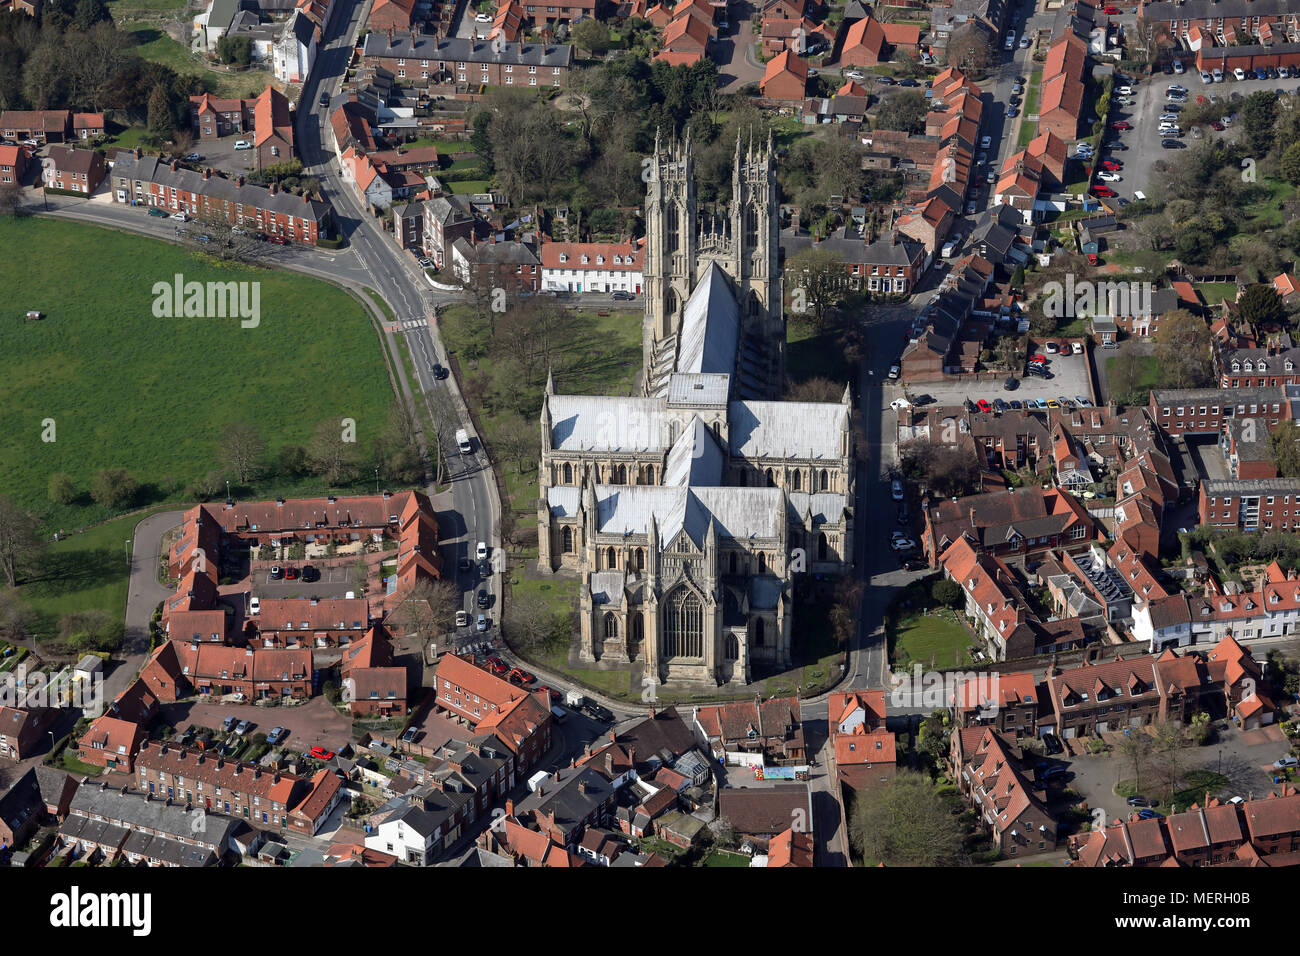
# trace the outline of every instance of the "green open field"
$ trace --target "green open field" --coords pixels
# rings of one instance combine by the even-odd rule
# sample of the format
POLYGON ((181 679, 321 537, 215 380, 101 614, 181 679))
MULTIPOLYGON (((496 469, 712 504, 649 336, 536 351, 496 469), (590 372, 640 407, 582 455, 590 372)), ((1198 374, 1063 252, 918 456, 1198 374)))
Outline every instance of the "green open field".
MULTIPOLYGON (((7 222, 0 234, 0 260, 22 267, 9 269, 0 319, 0 488, 57 530, 85 527, 112 515, 86 495, 93 475, 105 468, 126 468, 141 485, 135 506, 180 500, 186 483, 219 468, 220 434, 228 423, 245 421, 259 426, 272 456, 285 444, 307 445, 320 421, 355 418, 358 448, 365 450, 383 426, 392 395, 376 333, 362 306, 340 289, 307 277, 215 261, 166 243, 81 224, 33 218, 7 222), (189 281, 259 281, 260 325, 242 329, 239 318, 155 318, 154 283, 171 282, 177 273, 189 281), (55 505, 46 496, 50 474, 66 472, 82 496, 68 506, 55 505), (28 308, 45 313, 42 322, 24 321, 28 308)), ((247 491, 268 494, 326 490, 317 479, 306 479, 300 486, 255 487, 247 491)))
POLYGON ((896 628, 895 668, 904 669, 913 661, 926 667, 943 669, 968 663, 967 648, 975 641, 970 632, 954 619, 952 612, 946 610, 932 611, 929 616, 914 615, 900 621, 896 628))
POLYGON ((188 49, 157 26, 145 24, 135 25, 129 32, 138 42, 137 51, 143 59, 172 67, 179 73, 197 76, 203 79, 210 92, 223 97, 252 97, 263 91, 268 83, 273 83, 274 78, 271 72, 253 69, 240 73, 228 74, 210 69, 189 53, 188 49))
POLYGON ((121 22, 125 20, 182 16, 187 6, 186 0, 105 0, 115 22, 121 22))
MULTIPOLYGON (((1160 387, 1161 381, 1161 371, 1159 363, 1154 356, 1150 355, 1140 356, 1143 371, 1135 389, 1135 394, 1128 397, 1140 403, 1144 402, 1146 398, 1140 398, 1148 393, 1150 389, 1160 387)), ((1107 377, 1113 384, 1118 356, 1111 356, 1106 359, 1107 377)), ((1112 395, 1112 399, 1116 401, 1124 401, 1124 396, 1112 395)))

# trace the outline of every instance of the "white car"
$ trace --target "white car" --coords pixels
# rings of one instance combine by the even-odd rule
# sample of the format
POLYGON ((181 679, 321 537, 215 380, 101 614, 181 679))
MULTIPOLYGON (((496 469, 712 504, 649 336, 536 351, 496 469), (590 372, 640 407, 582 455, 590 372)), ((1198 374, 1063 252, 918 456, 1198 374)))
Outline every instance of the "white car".
POLYGON ((1029 37, 1022 37, 1019 43, 1019 47, 1022 49, 1028 48, 1032 42, 1029 37))
POLYGON ((1082 343, 1078 342, 1074 342, 1071 346, 1071 350, 1073 354, 1083 354, 1084 349, 1082 343))
POLYGON ((1164 113, 1157 118, 1162 122, 1177 122, 1180 118, 1178 114, 1174 113, 1164 113))
POLYGON ((1207 84, 1214 82, 1214 78, 1210 72, 1203 70, 1200 73, 1202 83, 1207 84))
POLYGON ((493 17, 489 14, 483 13, 479 13, 474 18, 477 23, 493 23, 493 17))
POLYGON ((1293 768, 1300 764, 1300 761, 1297 757, 1288 755, 1274 761, 1273 765, 1274 769, 1293 768))
POLYGON ((1127 96, 1131 95, 1133 91, 1130 86, 1125 85, 1118 88, 1116 92, 1122 96, 1127 96))
POLYGON ((891 483, 891 496, 894 501, 903 501, 905 497, 905 491, 903 481, 898 478, 894 478, 891 483))
POLYGON ((234 145, 234 149, 239 150, 252 149, 252 143, 245 140, 238 140, 234 145))
POLYGON ((895 380, 899 378, 901 374, 901 369, 899 365, 895 364, 890 367, 888 374, 888 379, 895 380))
POLYGON ((488 547, 486 543, 481 541, 477 543, 476 554, 476 559, 481 561, 486 559, 488 556, 488 547))
POLYGON ((171 214, 170 219, 180 222, 186 222, 187 218, 186 214, 182 212, 178 212, 171 214))
POLYGON ((1008 50, 1014 49, 1016 44, 1016 36, 1014 32, 1009 32, 1006 37, 1004 44, 1004 48, 1008 50))
POLYGON ((911 407, 912 403, 905 398, 894 399, 890 404, 891 409, 898 410, 906 409, 911 407))
POLYGON ((1234 69, 1233 74, 1236 80, 1242 81, 1246 79, 1246 75, 1244 69, 1239 67, 1234 69))
POLYGON ((856 80, 860 80, 864 79, 864 74, 856 70, 851 70, 844 73, 844 76, 849 79, 856 80))
POLYGON ((249 612, 250 616, 257 616, 260 612, 260 598, 256 596, 251 596, 249 602, 249 612))
POLYGON ((1212 71, 1213 81, 1216 82, 1224 82, 1224 75, 1222 69, 1216 68, 1212 71))
POLYGON ((898 552, 912 550, 916 548, 916 543, 910 539, 906 538, 896 538, 891 541, 891 549, 898 552))
POLYGON ((1096 178, 1103 182, 1121 182, 1121 176, 1117 174, 1106 171, 1098 172, 1096 178))
POLYGON ((992 143, 992 140, 991 136, 985 135, 980 139, 980 148, 986 150, 990 148, 992 143))

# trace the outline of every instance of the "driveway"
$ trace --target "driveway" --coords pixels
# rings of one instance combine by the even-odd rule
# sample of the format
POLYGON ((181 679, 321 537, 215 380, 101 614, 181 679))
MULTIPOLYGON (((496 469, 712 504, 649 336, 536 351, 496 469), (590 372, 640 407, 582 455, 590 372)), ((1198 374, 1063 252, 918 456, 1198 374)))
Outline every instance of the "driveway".
POLYGON ((219 729, 224 718, 230 716, 252 721, 254 725, 249 733, 267 733, 276 726, 283 726, 290 732, 283 745, 294 751, 304 752, 317 745, 335 751, 352 739, 351 721, 337 712, 323 696, 317 696, 305 704, 297 706, 260 707, 250 704, 224 704, 217 701, 197 700, 162 706, 162 720, 180 730, 190 725, 219 729))
MULTIPOLYGON (((1286 749, 1285 744, 1271 739, 1267 732, 1243 732, 1232 729, 1220 732, 1218 740, 1206 746, 1186 751, 1186 770, 1204 769, 1220 773, 1229 778, 1229 784, 1211 795, 1223 799, 1235 796, 1262 798, 1275 788, 1268 768, 1286 749)), ((1126 800, 1114 794, 1114 787, 1120 780, 1133 778, 1132 765, 1117 751, 1097 756, 1082 756, 1069 761, 1069 768, 1075 775, 1069 784, 1091 808, 1103 808, 1109 821, 1127 814, 1126 800)), ((1144 783, 1144 795, 1153 796, 1148 784, 1144 783)), ((1144 775, 1147 779, 1155 779, 1149 768, 1144 775)), ((1161 806, 1159 812, 1168 813, 1169 807, 1161 806)))

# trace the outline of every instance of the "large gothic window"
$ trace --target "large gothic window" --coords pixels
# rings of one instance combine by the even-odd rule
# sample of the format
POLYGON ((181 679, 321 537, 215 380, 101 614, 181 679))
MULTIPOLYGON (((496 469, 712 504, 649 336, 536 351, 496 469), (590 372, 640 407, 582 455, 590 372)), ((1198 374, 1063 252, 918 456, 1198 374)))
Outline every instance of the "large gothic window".
POLYGON ((735 635, 729 633, 726 638, 726 645, 725 654, 726 660, 731 661, 739 660, 739 647, 737 639, 735 635))
POLYGON ((645 548, 637 548, 635 551, 635 569, 639 572, 644 571, 645 565, 645 548))
POLYGON ((622 464, 619 464, 616 469, 616 478, 615 483, 621 485, 627 484, 627 473, 626 466, 622 464))
POLYGON ((663 656, 667 658, 682 657, 702 658, 703 654, 703 608, 699 597, 687 587, 681 587, 672 593, 667 600, 665 612, 663 656))
POLYGON ((619 635, 619 627, 616 615, 612 612, 607 612, 604 617, 604 635, 606 640, 617 639, 619 635))
POLYGON ((791 473, 791 487, 793 491, 801 491, 801 473, 798 469, 791 473))
POLYGON ((828 546, 827 537, 825 533, 819 533, 817 549, 818 556, 817 560, 822 561, 827 560, 828 546))
POLYGON ((760 617, 755 620, 754 627, 754 646, 763 646, 765 637, 765 626, 764 619, 760 617))
POLYGON ((612 547, 608 547, 606 554, 606 565, 608 569, 615 569, 617 565, 616 560, 616 550, 612 547))
POLYGON ((820 473, 820 491, 829 491, 829 474, 826 469, 822 469, 820 473))
POLYGON ((667 234, 667 251, 671 253, 679 251, 680 243, 680 233, 681 227, 679 210, 676 204, 670 203, 667 210, 666 222, 667 234))
POLYGON ((750 205, 746 207, 745 224, 745 248, 750 251, 754 250, 758 242, 758 229, 759 217, 758 210, 756 205, 750 205))
POLYGON ((566 484, 572 483, 573 479, 573 473, 571 464, 565 463, 563 470, 564 479, 563 479, 566 484))

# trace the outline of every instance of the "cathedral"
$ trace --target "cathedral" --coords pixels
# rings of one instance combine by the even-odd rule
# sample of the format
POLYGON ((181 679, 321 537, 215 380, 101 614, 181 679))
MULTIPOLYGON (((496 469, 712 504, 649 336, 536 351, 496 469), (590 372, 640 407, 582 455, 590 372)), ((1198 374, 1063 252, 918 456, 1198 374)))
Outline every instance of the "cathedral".
POLYGON ((580 632, 574 662, 610 668, 640 662, 653 680, 713 685, 750 682, 754 673, 791 667, 794 575, 837 575, 852 569, 854 456, 850 390, 836 403, 784 402, 786 342, 778 245, 778 206, 773 145, 736 142, 731 201, 725 219, 701 216, 695 197, 691 138, 664 147, 657 137, 648 172, 641 393, 634 397, 557 395, 549 378, 540 418, 539 571, 578 576, 580 632))

